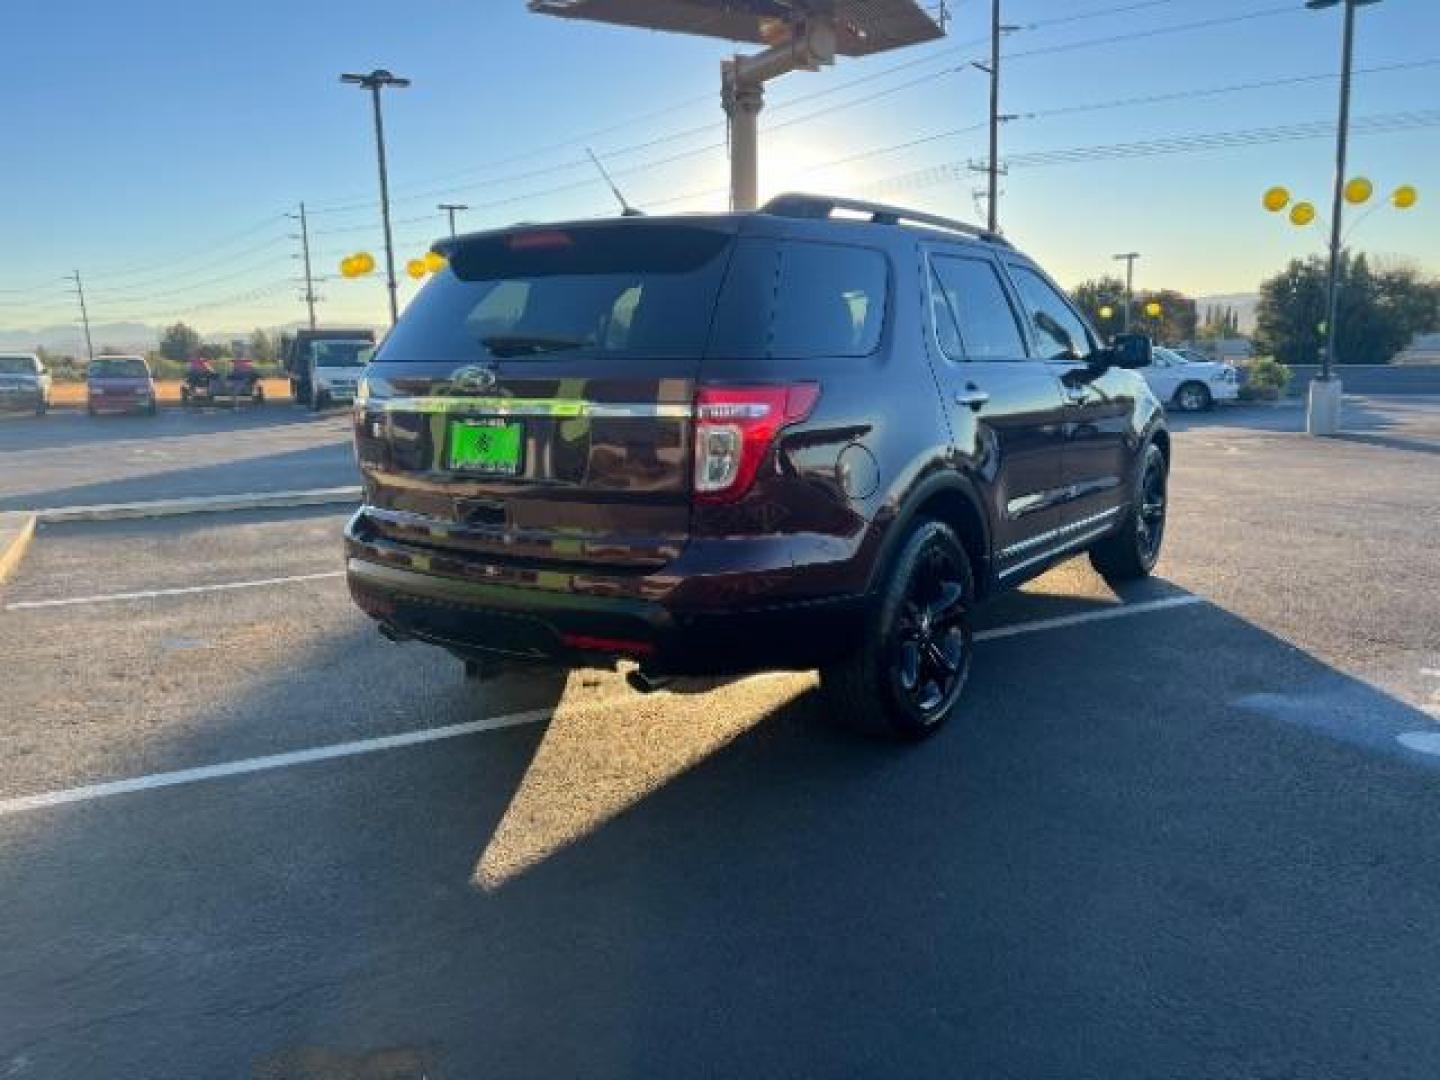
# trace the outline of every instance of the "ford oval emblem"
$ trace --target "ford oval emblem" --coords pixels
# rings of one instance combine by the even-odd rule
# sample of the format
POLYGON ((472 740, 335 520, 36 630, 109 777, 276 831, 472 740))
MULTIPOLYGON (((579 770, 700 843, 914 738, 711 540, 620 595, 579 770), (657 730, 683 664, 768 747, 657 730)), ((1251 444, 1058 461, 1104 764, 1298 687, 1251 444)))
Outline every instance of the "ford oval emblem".
POLYGON ((454 388, 465 391, 476 392, 488 391, 494 388, 498 381, 498 374, 493 368, 476 365, 471 365, 456 370, 452 375, 452 384, 454 388))

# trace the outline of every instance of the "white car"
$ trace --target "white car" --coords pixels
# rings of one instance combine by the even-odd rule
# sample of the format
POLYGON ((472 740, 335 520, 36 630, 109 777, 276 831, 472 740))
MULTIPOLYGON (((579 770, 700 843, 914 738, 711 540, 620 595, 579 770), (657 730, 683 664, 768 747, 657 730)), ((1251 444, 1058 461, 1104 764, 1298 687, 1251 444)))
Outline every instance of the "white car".
POLYGON ((1232 365, 1211 361, 1195 362, 1168 348, 1155 347, 1151 365, 1138 370, 1161 401, 1172 405, 1179 411, 1191 412, 1209 409, 1214 403, 1238 400, 1240 379, 1238 370, 1232 365))
POLYGON ((51 400, 51 374, 37 355, 30 353, 0 353, 0 410, 18 408, 32 410, 41 416, 48 410, 51 400))

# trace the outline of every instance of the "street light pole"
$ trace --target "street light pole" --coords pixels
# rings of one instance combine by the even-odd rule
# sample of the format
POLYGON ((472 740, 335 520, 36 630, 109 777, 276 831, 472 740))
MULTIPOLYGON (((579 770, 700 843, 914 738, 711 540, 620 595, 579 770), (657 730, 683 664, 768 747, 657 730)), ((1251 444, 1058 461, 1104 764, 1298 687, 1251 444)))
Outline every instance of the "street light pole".
POLYGON ((1142 256, 1138 251, 1113 255, 1115 260, 1122 260, 1127 263, 1126 280, 1125 305, 1123 315, 1123 331, 1128 333, 1131 326, 1133 299, 1133 282, 1134 262, 1142 256))
POLYGON ((464 204, 442 203, 436 208, 448 214, 449 231, 452 238, 456 236, 455 214, 459 211, 464 211, 469 209, 468 205, 464 204))
POLYGON ((1334 434, 1338 430, 1342 389, 1335 377, 1337 326, 1343 230, 1344 191, 1346 179, 1356 9, 1380 0, 1306 0, 1306 7, 1315 10, 1323 10, 1343 3, 1344 9, 1340 96, 1336 151, 1336 167, 1332 208, 1324 351, 1320 377, 1311 385, 1307 413, 1307 432, 1319 435, 1334 434))
POLYGON ((386 87, 404 88, 410 85, 410 79, 397 77, 385 69, 377 69, 367 74, 341 74, 342 83, 362 86, 371 92, 379 174, 382 216, 386 256, 387 285, 392 326, 398 320, 398 302, 388 188, 388 179, 381 100, 381 90, 386 87))

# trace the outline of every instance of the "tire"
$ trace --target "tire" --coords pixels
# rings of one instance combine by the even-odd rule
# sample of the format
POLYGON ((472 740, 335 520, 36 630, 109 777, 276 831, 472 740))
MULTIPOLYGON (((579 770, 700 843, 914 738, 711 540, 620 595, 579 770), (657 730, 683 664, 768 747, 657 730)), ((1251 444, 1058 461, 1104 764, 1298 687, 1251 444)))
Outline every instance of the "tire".
POLYGON ((974 580, 968 557, 954 532, 944 523, 926 520, 916 526, 899 551, 866 624, 860 644, 850 656, 820 669, 821 688, 829 720, 848 729, 916 741, 934 733, 954 714, 970 671, 973 640, 967 613, 974 596, 974 580))
POLYGON ((1142 456, 1139 475, 1130 507, 1119 529, 1095 545, 1089 552, 1092 567, 1110 583, 1144 578, 1151 573, 1159 557, 1164 536, 1167 509, 1168 465, 1162 451, 1153 443, 1149 443, 1142 456))
POLYGON ((1209 390, 1204 384, 1193 381, 1182 383, 1177 389, 1173 399, 1177 409, 1183 412, 1200 412, 1209 410, 1213 405, 1213 398, 1209 390))

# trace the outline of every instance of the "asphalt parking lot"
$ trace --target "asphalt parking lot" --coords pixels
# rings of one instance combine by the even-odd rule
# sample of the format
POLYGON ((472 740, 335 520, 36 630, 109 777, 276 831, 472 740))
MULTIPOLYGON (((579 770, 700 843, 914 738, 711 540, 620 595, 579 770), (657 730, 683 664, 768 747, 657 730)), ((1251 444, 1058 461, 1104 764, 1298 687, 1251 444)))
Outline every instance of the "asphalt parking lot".
MULTIPOLYGON (((1433 1077, 1440 1068, 1440 811, 1439 398, 1351 401, 1349 437, 1316 442, 1297 435, 1293 404, 1178 420, 1168 545, 1154 579, 1117 595, 1077 559, 985 609, 966 715, 921 747, 874 743, 828 730, 810 676, 757 677, 701 692, 633 696, 613 675, 513 675, 475 688, 442 653, 383 642, 344 594, 334 508, 46 527, 0 599, 0 758, 0 1077, 530 1077, 534 1076, 1433 1077)), ((0 428, 46 432, 61 464, 0 491, 12 506, 122 501, 115 492, 174 493, 200 475, 310 487, 351 482, 341 420, 296 413, 273 430, 162 415, 170 458, 144 461, 146 441, 73 434, 63 424, 0 428), (296 483, 305 454, 334 473, 296 483), (84 457, 113 470, 85 483, 84 457)))
POLYGON ((315 414, 287 402, 251 409, 165 407, 155 415, 87 417, 82 410, 57 410, 46 416, 0 415, 0 457, 6 473, 0 483, 0 511, 88 505, 223 494, 329 487, 357 483, 353 457, 348 441, 348 413, 342 409, 315 414))

